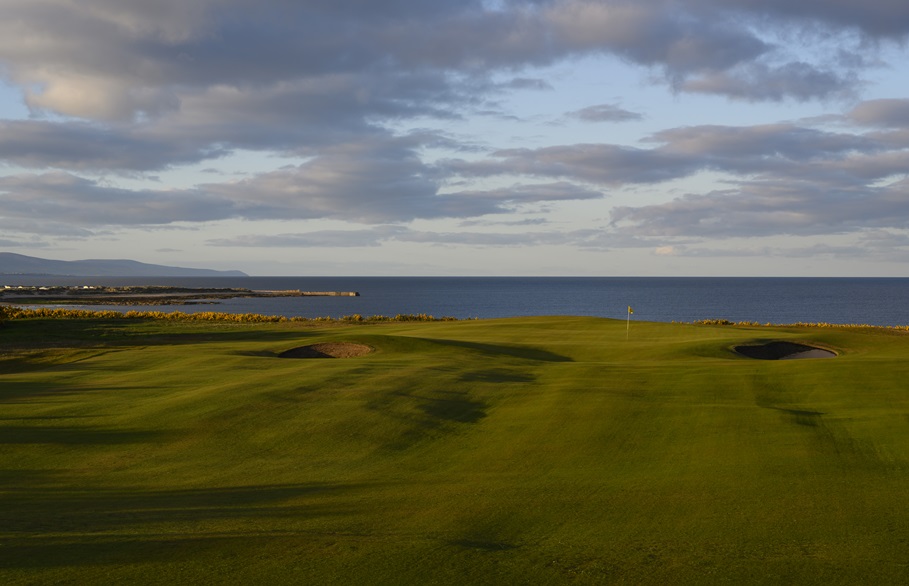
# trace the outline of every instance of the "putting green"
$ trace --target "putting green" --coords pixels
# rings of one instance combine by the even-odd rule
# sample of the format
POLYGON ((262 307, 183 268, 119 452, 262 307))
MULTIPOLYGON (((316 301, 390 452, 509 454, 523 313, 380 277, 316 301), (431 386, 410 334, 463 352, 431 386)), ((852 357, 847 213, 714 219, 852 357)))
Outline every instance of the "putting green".
POLYGON ((325 325, 298 323, 257 324, 111 319, 13 320, 0 329, 0 581, 5 584, 91 583, 298 584, 654 584, 905 583, 909 578, 909 512, 904 505, 909 476, 909 343, 906 332, 885 329, 719 326, 630 323, 592 318, 547 317, 456 322, 325 325), (765 361, 742 357, 732 348, 772 341, 817 345, 837 352, 835 360, 765 361), (352 360, 278 360, 289 349, 341 341, 376 350, 352 360))

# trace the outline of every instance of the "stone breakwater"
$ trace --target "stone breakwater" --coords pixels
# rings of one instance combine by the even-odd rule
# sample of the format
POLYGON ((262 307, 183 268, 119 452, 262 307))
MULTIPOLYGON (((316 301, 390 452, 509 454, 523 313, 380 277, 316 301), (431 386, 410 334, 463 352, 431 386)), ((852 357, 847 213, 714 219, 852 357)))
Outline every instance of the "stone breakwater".
POLYGON ((289 291, 253 291, 256 293, 260 293, 272 296, 333 296, 354 297, 359 296, 359 292, 327 291, 307 291, 291 290, 289 291))
POLYGON ((18 286, 16 287, 0 287, 0 302, 13 304, 22 303, 30 305, 40 304, 113 305, 158 305, 215 303, 219 300, 238 298, 339 296, 346 297, 359 297, 359 292, 331 291, 272 290, 254 290, 238 288, 190 288, 159 286, 99 287, 68 287, 56 286, 28 287, 18 286))

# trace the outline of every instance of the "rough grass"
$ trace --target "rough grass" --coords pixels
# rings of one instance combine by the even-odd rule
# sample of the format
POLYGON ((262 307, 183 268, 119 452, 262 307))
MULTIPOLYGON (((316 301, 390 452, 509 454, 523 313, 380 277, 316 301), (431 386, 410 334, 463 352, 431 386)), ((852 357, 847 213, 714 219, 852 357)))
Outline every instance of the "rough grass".
POLYGON ((507 584, 904 583, 909 577, 909 513, 904 506, 909 470, 909 338, 904 332, 862 329, 775 328, 634 323, 626 341, 625 322, 584 318, 524 318, 486 321, 357 325, 248 324, 119 320, 13 320, 0 329, 0 580, 6 584, 61 583, 507 584), (731 348, 773 340, 815 344, 838 351, 836 359, 772 362, 741 358, 731 348), (336 340, 362 344, 375 351, 352 360, 280 360, 285 350, 336 340))

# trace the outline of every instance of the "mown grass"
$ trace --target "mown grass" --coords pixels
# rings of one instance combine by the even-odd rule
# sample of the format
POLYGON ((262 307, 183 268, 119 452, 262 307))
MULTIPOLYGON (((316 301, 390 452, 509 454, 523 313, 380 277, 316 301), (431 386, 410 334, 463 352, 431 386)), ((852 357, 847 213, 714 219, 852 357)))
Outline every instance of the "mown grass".
POLYGON ((904 331, 633 323, 627 340, 624 322, 589 318, 523 318, 458 322, 354 324, 254 323, 104 319, 14 319, 0 329, 0 580, 6 584, 57 583, 517 584, 900 583, 909 579, 909 514, 903 505, 909 473, 909 338, 904 331), (731 352, 732 346, 773 339, 814 343, 837 351, 837 359, 778 362, 748 360, 731 352), (377 349, 368 356, 344 360, 278 359, 284 349, 325 341, 356 341, 377 349))

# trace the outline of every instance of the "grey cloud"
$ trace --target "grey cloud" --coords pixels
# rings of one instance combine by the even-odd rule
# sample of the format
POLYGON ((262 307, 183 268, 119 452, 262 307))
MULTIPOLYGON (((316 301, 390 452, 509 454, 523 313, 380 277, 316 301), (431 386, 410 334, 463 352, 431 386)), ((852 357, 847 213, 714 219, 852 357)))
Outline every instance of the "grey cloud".
POLYGON ((559 177, 612 186, 630 183, 655 183, 689 175, 698 169, 700 163, 687 156, 681 156, 655 149, 645 149, 599 144, 582 144, 536 149, 507 149, 492 153, 488 160, 478 161, 451 160, 443 162, 444 167, 457 174, 479 177, 510 174, 543 177, 559 177))
POLYGON ((334 218, 371 223, 410 220, 420 217, 441 217, 447 214, 446 198, 436 198, 437 182, 431 169, 423 164, 412 149, 398 141, 391 139, 344 144, 326 148, 311 160, 300 165, 274 171, 232 183, 200 185, 199 190, 226 200, 243 203, 244 217, 258 219, 279 217, 296 218, 334 218))
POLYGON ((459 225, 464 227, 487 226, 537 226, 549 224, 550 220, 543 218, 528 218, 523 220, 501 221, 479 220, 466 220, 459 223, 459 225))
POLYGON ((793 98, 804 101, 832 97, 847 97, 853 95, 858 82, 852 73, 842 73, 829 69, 822 69, 804 62, 792 62, 776 67, 757 62, 753 62, 737 68, 711 71, 691 78, 680 84, 680 89, 688 92, 725 95, 731 98, 749 101, 781 101, 788 98, 793 98))
MULTIPOLYGON (((110 125, 72 121, 19 120, 0 121, 0 159, 26 167, 122 173, 156 170, 222 157, 236 149, 273 150, 310 156, 326 145, 362 140, 366 143, 387 138, 390 132, 364 122, 353 79, 334 79, 311 85, 275 88, 257 91, 220 88, 186 99, 180 112, 164 116, 153 124, 129 125, 122 124, 110 125)), ((451 139, 430 131, 416 131, 397 140, 411 142, 415 148, 429 146, 456 149, 464 147, 451 139)), ((399 115, 410 106, 394 106, 391 100, 381 99, 388 106, 373 106, 374 113, 382 110, 386 116, 399 115)), ((425 107, 408 110, 413 115, 427 111, 425 107)))
POLYGON ((737 10, 752 17, 762 17, 766 19, 789 21, 795 23, 824 24, 830 27, 856 29, 871 37, 892 38, 905 37, 909 32, 909 5, 901 0, 866 0, 859 2, 848 0, 691 0, 688 4, 701 6, 705 12, 717 10, 737 10))
POLYGON ((234 202, 243 202, 244 218, 329 218, 366 223, 395 222, 409 221, 420 218, 453 218, 474 217, 505 212, 512 206, 530 203, 599 198, 603 193, 566 182, 526 185, 518 184, 507 188, 440 193, 431 169, 425 166, 414 156, 409 159, 385 145, 368 151, 358 144, 344 148, 334 149, 303 165, 268 173, 236 183, 203 185, 198 189, 234 202))
POLYGON ((860 240, 863 244, 872 246, 878 248, 909 248, 909 233, 884 230, 870 230, 863 233, 860 240))
POLYGON ((209 245, 224 247, 308 248, 375 247, 387 242, 404 242, 446 246, 492 247, 571 246, 586 250, 608 250, 612 248, 634 248, 653 247, 653 242, 636 236, 611 232, 603 229, 587 229, 564 232, 554 230, 546 231, 496 232, 495 231, 451 232, 422 231, 399 226, 384 225, 366 229, 318 231, 272 235, 249 235, 230 238, 208 240, 209 245))
POLYGON ((649 247, 653 245, 636 236, 611 232, 604 229, 583 229, 564 232, 560 231, 539 231, 514 233, 508 232, 451 232, 410 231, 397 236, 396 240, 434 244, 475 246, 510 247, 537 246, 572 246, 584 250, 604 251, 614 248, 626 248, 649 247))
POLYGON ((456 245, 480 247, 513 247, 563 243, 565 239, 564 233, 552 232, 493 233, 483 232, 443 232, 411 231, 398 237, 399 241, 436 245, 456 245))
POLYGON ((788 124, 772 124, 743 127, 711 126, 683 127, 657 132, 646 140, 657 146, 647 149, 600 144, 585 144, 529 149, 512 149, 493 152, 485 160, 473 161, 454 159, 441 162, 440 166, 449 173, 469 177, 519 175, 560 178, 608 186, 657 183, 685 177, 707 170, 740 175, 756 174, 767 179, 786 178, 830 184, 839 182, 860 185, 898 173, 903 169, 909 155, 904 150, 909 144, 894 135, 868 135, 830 132, 788 124))
POLYGON ((64 172, 13 175, 0 178, 0 200, 7 218, 51 217, 84 227, 111 225, 162 225, 180 221, 203 222, 235 218, 252 219, 305 219, 328 218, 365 223, 402 222, 422 218, 471 218, 504 212, 523 204, 603 197, 600 192, 565 182, 511 186, 492 190, 440 193, 436 170, 422 163, 415 153, 408 137, 396 138, 383 137, 370 142, 361 142, 327 148, 305 163, 231 182, 203 184, 191 189, 128 190, 64 172))
POLYGON ((379 246, 383 243, 393 241, 440 245, 490 246, 522 246, 554 242, 564 242, 565 236, 559 233, 520 233, 516 234, 473 232, 457 232, 453 233, 420 231, 399 227, 380 227, 363 230, 339 230, 265 236, 259 235, 210 240, 209 244, 217 246, 330 248, 341 247, 370 247, 379 246))
POLYGON ((894 128, 909 128, 909 99, 879 99, 861 102, 845 116, 860 125, 894 128))
POLYGON ((506 82, 498 85, 498 87, 505 89, 514 89, 521 90, 526 89, 543 91, 544 90, 552 90, 553 86, 543 79, 533 78, 514 78, 506 82))
MULTIPOLYGON (((36 243, 27 241, 23 241, 9 240, 0 238, 0 245, 6 248, 10 248, 27 247, 30 249, 36 247, 36 243)), ((48 245, 45 245, 37 247, 45 247, 48 245)))
POLYGON ((824 244, 811 245, 813 246, 794 247, 758 246, 753 247, 719 248, 690 247, 684 246, 674 247, 677 256, 699 258, 747 258, 751 257, 768 258, 817 258, 821 257, 854 258, 862 258, 870 256, 868 248, 860 246, 832 246, 824 244))
POLYGON ((237 208, 230 202, 215 199, 203 193, 174 191, 150 190, 135 191, 105 186, 100 182, 82 178, 64 172, 52 172, 39 175, 13 175, 0 178, 0 197, 3 203, 3 214, 9 218, 49 218, 82 226, 166 224, 177 221, 205 221, 237 216, 237 208))
POLYGON ((24 236, 19 241, 23 246, 32 241, 23 235, 31 235, 52 236, 67 239, 84 239, 95 235, 94 231, 83 228, 64 221, 58 221, 51 219, 19 217, 10 219, 0 218, 0 231, 8 234, 19 234, 24 236))
POLYGON ((393 75, 335 75, 273 85, 266 87, 214 87, 185 98, 180 112, 164 117, 149 131, 150 135, 188 142, 193 141, 200 145, 218 144, 256 150, 299 151, 305 154, 323 147, 362 139, 366 141, 389 133, 370 121, 374 119, 392 120, 425 115, 451 118, 455 104, 471 100, 455 93, 436 73, 424 74, 417 73, 393 75))
POLYGON ((213 239, 206 242, 210 245, 215 246, 262 247, 315 248, 333 248, 372 247, 379 246, 384 241, 391 240, 408 230, 404 228, 395 226, 376 226, 368 229, 356 230, 327 230, 302 233, 267 235, 249 235, 223 239, 213 239))
POLYGON ((101 171, 112 170, 121 172, 158 170, 172 165, 192 163, 221 156, 227 153, 226 149, 215 145, 186 143, 173 137, 149 136, 140 129, 120 127, 114 128, 79 122, 53 122, 37 120, 0 120, 0 159, 27 168, 53 168, 86 171, 101 171))
POLYGON ((702 238, 726 238, 751 236, 840 234, 858 231, 869 227, 900 228, 909 223, 909 207, 904 196, 909 179, 884 188, 867 187, 837 188, 805 182, 774 182, 770 181, 742 182, 737 189, 711 192, 703 195, 690 194, 663 204, 638 207, 617 207, 612 210, 612 224, 622 231, 649 236, 682 236, 702 238))
POLYGON ((629 111, 612 104, 603 104, 585 108, 569 113, 568 116, 589 122, 620 122, 638 120, 644 118, 641 114, 629 111))
MULTIPOLYGON (((444 62, 417 63, 428 53, 419 45, 435 38, 425 38, 425 29, 446 30, 451 15, 474 15, 478 11, 468 3, 402 4, 375 19, 375 10, 329 10, 323 2, 291 2, 272 0, 252 5, 246 2, 209 0, 192 3, 194 8, 162 10, 153 19, 147 2, 118 2, 115 9, 105 0, 87 0, 77 5, 57 0, 14 1, 4 7, 6 18, 0 24, 0 60, 6 63, 10 78, 28 89, 29 102, 34 108, 47 109, 69 115, 99 119, 127 120, 138 114, 154 117, 179 110, 187 97, 209 88, 257 88, 304 81, 325 82, 329 76, 357 76, 361 99, 390 79, 429 75, 444 62), (28 34, 28 44, 19 40, 28 34)), ((396 97, 406 100, 421 96, 408 97, 405 87, 396 97)))
POLYGON ((597 2, 578 0, 567 0, 549 3, 543 20, 559 42, 575 51, 586 50, 608 50, 640 64, 664 67, 671 78, 706 69, 725 69, 759 57, 771 49, 768 45, 734 22, 725 20, 720 13, 709 19, 696 18, 663 2, 648 3, 625 1, 597 2))
MULTIPOLYGON (((854 153, 840 159, 814 162, 803 167, 791 169, 788 175, 805 180, 811 180, 819 185, 828 185, 832 187, 838 185, 850 185, 855 186, 870 185, 877 181, 886 180, 894 176, 904 176, 909 168, 909 151, 903 150, 892 151, 872 154, 854 153)), ((781 171, 778 176, 785 176, 781 171)))
POLYGON ((471 200, 485 200, 506 203, 527 203, 572 200, 599 199, 603 196, 602 192, 585 188, 565 181, 546 184, 533 184, 529 185, 517 184, 506 188, 472 191, 462 191, 452 194, 460 199, 471 200))
POLYGON ((876 150, 882 147, 876 141, 851 133, 835 133, 797 126, 793 124, 783 123, 739 127, 712 125, 682 127, 658 132, 651 136, 649 142, 663 143, 666 151, 695 156, 742 158, 780 156, 796 160, 805 160, 844 153, 856 150, 876 150))
POLYGON ((703 168, 740 175, 752 174, 769 181, 786 179, 798 182, 810 182, 817 186, 834 189, 838 186, 860 187, 903 173, 909 164, 909 133, 889 132, 864 134, 840 133, 801 127, 791 124, 775 124, 743 127, 702 126, 673 129, 657 133, 650 139, 661 144, 658 148, 665 151, 688 156, 700 162, 703 168))

